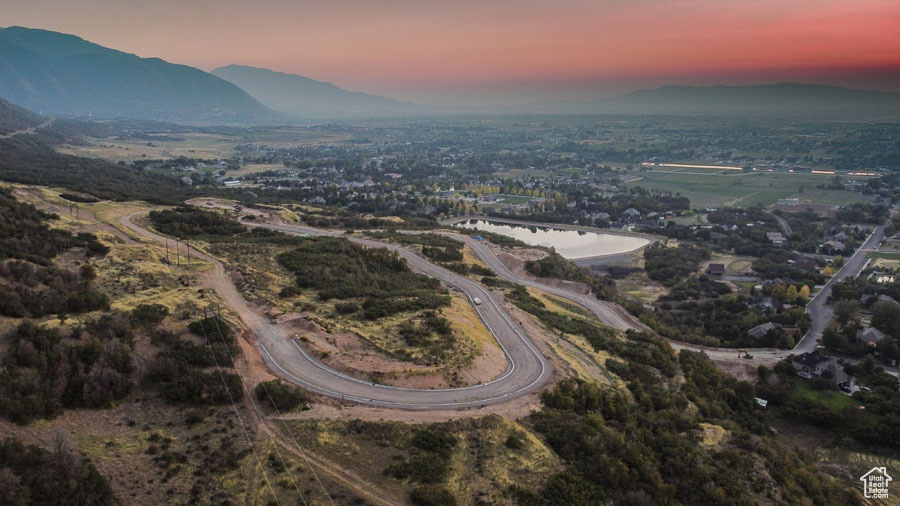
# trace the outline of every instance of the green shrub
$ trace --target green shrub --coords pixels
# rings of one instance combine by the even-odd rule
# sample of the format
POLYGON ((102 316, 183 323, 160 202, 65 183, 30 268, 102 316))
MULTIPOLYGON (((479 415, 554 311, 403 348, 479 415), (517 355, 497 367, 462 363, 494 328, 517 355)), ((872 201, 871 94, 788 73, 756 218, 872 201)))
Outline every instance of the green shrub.
POLYGON ((258 384, 255 389, 255 394, 258 400, 271 406, 280 412, 286 412, 294 410, 299 407, 308 402, 308 397, 303 391, 278 380, 270 380, 258 384))

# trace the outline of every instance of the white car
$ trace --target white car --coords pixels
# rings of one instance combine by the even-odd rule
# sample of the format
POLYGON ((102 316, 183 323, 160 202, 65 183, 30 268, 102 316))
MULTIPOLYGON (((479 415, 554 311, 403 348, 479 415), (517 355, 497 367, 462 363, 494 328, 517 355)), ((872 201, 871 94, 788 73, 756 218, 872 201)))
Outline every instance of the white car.
POLYGON ((474 297, 473 300, 473 301, 476 305, 480 305, 482 304, 482 300, 478 297, 474 297))

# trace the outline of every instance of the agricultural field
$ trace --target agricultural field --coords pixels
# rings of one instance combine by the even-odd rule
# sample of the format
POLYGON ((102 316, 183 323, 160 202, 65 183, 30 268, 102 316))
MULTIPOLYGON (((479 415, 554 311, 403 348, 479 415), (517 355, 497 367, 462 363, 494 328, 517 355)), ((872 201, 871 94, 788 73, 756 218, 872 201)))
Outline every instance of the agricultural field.
POLYGON ((147 159, 168 159, 181 157, 205 159, 220 159, 229 158, 237 154, 235 146, 243 144, 265 144, 272 147, 294 147, 343 142, 351 138, 349 134, 323 132, 299 127, 289 128, 268 128, 245 131, 238 135, 194 132, 173 134, 150 134, 141 138, 104 138, 86 137, 84 144, 64 144, 57 147, 57 152, 78 156, 103 159, 113 162, 147 159))
POLYGON ((638 178, 628 182, 627 186, 639 186, 654 190, 675 192, 690 198, 693 208, 733 206, 747 207, 756 204, 768 206, 783 198, 796 198, 816 204, 867 202, 871 199, 851 191, 816 188, 830 183, 830 176, 804 173, 770 173, 766 172, 746 173, 735 172, 702 174, 691 168, 690 174, 683 171, 670 170, 646 172, 633 172, 638 178))
POLYGON ((167 159, 180 157, 210 159, 228 158, 234 155, 234 147, 238 142, 235 137, 215 134, 193 133, 186 133, 173 136, 166 135, 148 139, 121 139, 87 138, 85 145, 66 144, 56 148, 60 153, 93 158, 99 158, 114 162, 148 159, 167 159))

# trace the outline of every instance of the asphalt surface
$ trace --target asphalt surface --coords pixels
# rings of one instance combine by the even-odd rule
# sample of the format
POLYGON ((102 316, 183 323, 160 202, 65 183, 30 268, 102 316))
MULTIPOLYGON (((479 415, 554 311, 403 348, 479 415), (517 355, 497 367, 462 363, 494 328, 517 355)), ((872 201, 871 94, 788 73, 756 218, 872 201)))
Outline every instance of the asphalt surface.
MULTIPOLYGON (((465 294, 470 300, 488 330, 492 333, 507 357, 507 367, 496 378, 484 383, 467 387, 448 389, 414 389, 375 384, 352 377, 330 368, 311 356, 281 327, 260 319, 246 323, 256 335, 261 355, 269 367, 280 376, 317 393, 361 404, 404 409, 425 410, 471 408, 500 403, 537 391, 549 381, 552 375, 552 365, 543 356, 523 328, 510 317, 502 307, 497 296, 479 284, 436 265, 415 253, 399 246, 372 240, 345 236, 339 233, 286 224, 259 224, 259 226, 292 234, 344 237, 355 243, 368 247, 387 248, 405 258, 412 269, 437 278, 465 294), (473 301, 476 296, 483 302, 477 306, 473 301)), ((228 297, 230 303, 241 303, 228 297)))
POLYGON ((844 265, 825 285, 806 306, 806 310, 811 319, 811 326, 805 335, 791 352, 796 353, 811 352, 815 350, 824 330, 833 319, 833 307, 826 304, 834 284, 848 278, 857 276, 865 266, 867 262, 866 256, 868 252, 875 251, 884 237, 885 224, 875 228, 868 238, 849 259, 845 259, 844 265))
MULTIPOLYGON (((414 389, 375 384, 336 371, 309 355, 282 326, 274 324, 250 307, 231 282, 218 260, 198 252, 198 256, 214 263, 215 288, 228 306, 237 311, 248 328, 256 335, 261 356, 271 370, 285 379, 316 393, 365 405, 415 410, 463 409, 498 404, 537 391, 549 381, 552 375, 552 366, 524 330, 501 306, 498 296, 478 283, 436 265, 416 253, 397 245, 297 225, 281 224, 254 224, 258 226, 281 231, 289 234, 342 237, 367 247, 386 248, 405 258, 412 269, 437 278, 465 294, 472 303, 485 325, 499 343, 507 358, 507 367, 495 378, 482 384, 452 389, 414 389), (474 304, 475 296, 482 300, 481 304, 474 304)), ((619 330, 644 329, 642 324, 620 307, 588 295, 548 285, 518 275, 507 268, 485 242, 458 233, 440 232, 468 244, 482 261, 502 278, 571 300, 587 309, 602 322, 619 330)), ((883 237, 884 226, 876 228, 860 249, 846 261, 843 267, 806 307, 813 321, 810 330, 793 350, 753 349, 755 363, 771 363, 792 354, 815 350, 822 332, 832 318, 831 308, 825 305, 833 283, 858 274, 866 262, 866 253, 876 247, 883 237)), ((712 358, 733 359, 739 353, 735 349, 713 348, 672 342, 675 349, 703 350, 712 358)), ((129 215, 121 222, 145 237, 162 242, 163 237, 134 224, 129 215)))
POLYGON ((544 291, 573 301, 587 309, 602 322, 619 330, 635 329, 640 330, 643 326, 623 310, 610 303, 598 300, 593 296, 547 285, 519 275, 513 272, 505 266, 484 241, 454 233, 442 232, 441 234, 461 241, 470 246, 478 258, 505 280, 544 291))

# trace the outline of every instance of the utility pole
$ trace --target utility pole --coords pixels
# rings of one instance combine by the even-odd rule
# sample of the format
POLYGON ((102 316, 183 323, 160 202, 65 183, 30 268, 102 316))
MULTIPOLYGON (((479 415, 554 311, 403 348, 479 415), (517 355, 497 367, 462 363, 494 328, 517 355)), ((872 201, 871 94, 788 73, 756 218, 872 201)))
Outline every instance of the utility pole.
POLYGON ((176 258, 177 264, 180 268, 180 258, 178 245, 178 241, 176 238, 176 258))
POLYGON ((169 262, 169 258, 168 241, 166 236, 165 238, 165 242, 166 260, 167 265, 169 262))

